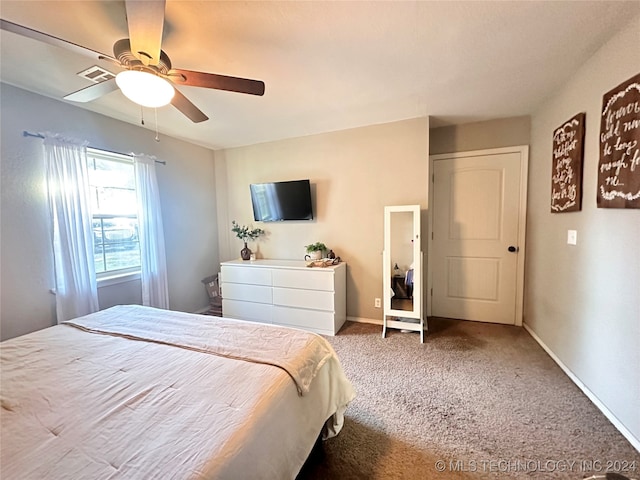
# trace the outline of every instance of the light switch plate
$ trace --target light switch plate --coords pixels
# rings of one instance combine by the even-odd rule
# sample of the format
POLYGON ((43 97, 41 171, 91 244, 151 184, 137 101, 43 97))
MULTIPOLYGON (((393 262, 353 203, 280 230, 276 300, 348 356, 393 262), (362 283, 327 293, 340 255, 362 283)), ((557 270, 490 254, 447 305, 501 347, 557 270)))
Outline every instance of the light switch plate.
POLYGON ((567 237, 567 244, 572 245, 577 245, 577 231, 575 230, 568 230, 567 237))

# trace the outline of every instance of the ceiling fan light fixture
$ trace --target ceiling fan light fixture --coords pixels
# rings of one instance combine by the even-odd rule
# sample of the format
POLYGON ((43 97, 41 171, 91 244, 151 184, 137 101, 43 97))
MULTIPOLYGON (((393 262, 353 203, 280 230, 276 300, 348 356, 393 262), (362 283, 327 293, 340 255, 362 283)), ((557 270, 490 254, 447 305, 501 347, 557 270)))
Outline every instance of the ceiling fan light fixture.
POLYGON ((173 86, 166 80, 157 75, 148 72, 137 70, 127 70, 121 72, 116 75, 116 83, 126 97, 135 103, 147 108, 155 108, 164 106, 170 103, 175 93, 173 86))

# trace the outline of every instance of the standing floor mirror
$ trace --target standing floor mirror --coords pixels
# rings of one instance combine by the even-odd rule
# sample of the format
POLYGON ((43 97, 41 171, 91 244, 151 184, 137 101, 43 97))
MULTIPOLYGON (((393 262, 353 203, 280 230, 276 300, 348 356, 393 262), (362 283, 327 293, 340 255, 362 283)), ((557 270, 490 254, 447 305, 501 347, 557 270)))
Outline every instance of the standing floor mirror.
POLYGON ((392 328, 419 332, 421 344, 424 340, 425 325, 423 313, 423 290, 422 285, 423 263, 423 257, 421 249, 420 226, 420 205, 406 205, 404 206, 385 206, 384 212, 383 290, 384 313, 382 337, 385 337, 387 328, 392 328))

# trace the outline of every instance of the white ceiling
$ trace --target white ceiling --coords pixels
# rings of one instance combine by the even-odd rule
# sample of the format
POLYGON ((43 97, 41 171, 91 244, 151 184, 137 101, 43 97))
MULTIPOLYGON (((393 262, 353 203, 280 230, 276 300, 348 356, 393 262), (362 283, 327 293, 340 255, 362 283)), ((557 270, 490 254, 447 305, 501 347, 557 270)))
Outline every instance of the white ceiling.
MULTIPOLYGON (((193 1, 167 0, 163 45, 174 67, 263 80, 267 88, 263 97, 192 87, 180 87, 181 91, 211 119, 195 125, 170 106, 157 110, 159 132, 216 149, 232 147, 429 115, 432 126, 530 114, 633 16, 640 14, 640 2, 586 1, 445 2, 409 1, 193 1)), ((0 17, 110 55, 114 41, 127 36, 124 1, 26 1, 0 0, 0 17)), ((1 81, 57 99, 90 83, 74 74, 96 63, 86 57, 2 31, 1 36, 1 81)), ((140 109, 117 91, 88 104, 74 104, 135 125, 140 123, 140 109)), ((117 67, 103 62, 101 66, 117 73, 117 67)), ((153 119, 153 111, 144 113, 147 119, 153 119)))

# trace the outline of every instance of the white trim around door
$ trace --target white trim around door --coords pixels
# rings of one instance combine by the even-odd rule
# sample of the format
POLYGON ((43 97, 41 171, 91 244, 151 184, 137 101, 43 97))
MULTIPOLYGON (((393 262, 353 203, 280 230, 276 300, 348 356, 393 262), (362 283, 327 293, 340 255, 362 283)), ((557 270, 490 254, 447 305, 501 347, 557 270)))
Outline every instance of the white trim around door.
POLYGON ((523 319, 524 289, 524 279, 526 224, 528 161, 528 146, 515 146, 494 149, 459 152, 446 154, 430 155, 429 160, 429 204, 427 248, 428 255, 427 270, 427 293, 429 299, 426 310, 428 316, 432 316, 433 268, 434 261, 433 252, 433 225, 434 213, 433 208, 438 208, 434 201, 434 162, 465 158, 482 157, 515 153, 519 154, 520 162, 519 195, 518 216, 517 241, 516 290, 515 307, 515 325, 522 326, 523 319))

